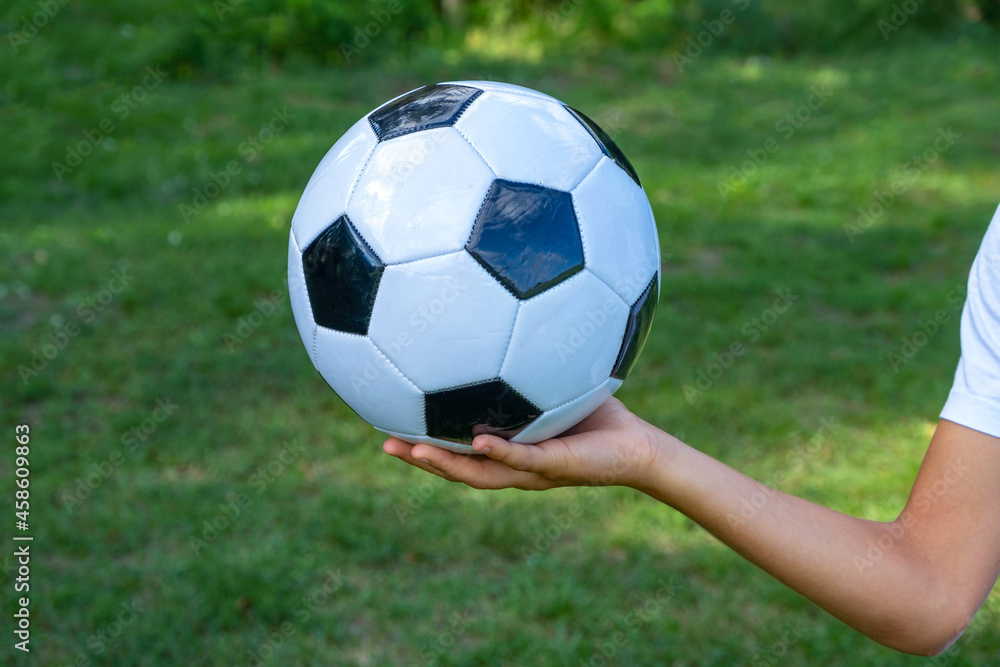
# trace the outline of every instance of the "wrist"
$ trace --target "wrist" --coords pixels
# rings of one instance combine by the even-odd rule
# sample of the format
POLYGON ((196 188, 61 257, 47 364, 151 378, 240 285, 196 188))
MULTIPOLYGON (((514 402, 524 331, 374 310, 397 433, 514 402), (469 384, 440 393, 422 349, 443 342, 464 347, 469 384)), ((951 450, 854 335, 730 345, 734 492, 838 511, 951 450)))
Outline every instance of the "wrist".
POLYGON ((664 431, 642 421, 641 435, 637 440, 637 450, 631 476, 624 484, 649 495, 660 496, 660 491, 667 482, 666 477, 673 468, 673 463, 684 444, 664 431))

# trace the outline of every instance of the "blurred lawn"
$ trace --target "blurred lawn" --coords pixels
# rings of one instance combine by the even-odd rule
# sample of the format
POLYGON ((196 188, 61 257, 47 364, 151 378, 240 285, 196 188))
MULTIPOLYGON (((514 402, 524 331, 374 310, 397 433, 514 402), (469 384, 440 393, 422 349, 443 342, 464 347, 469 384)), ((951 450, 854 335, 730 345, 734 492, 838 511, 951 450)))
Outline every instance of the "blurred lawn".
MULTIPOLYGON (((640 365, 618 395, 637 413, 702 450, 785 490, 869 519, 892 519, 901 508, 951 381, 958 355, 958 310, 953 302, 1000 196, 999 51, 985 46, 910 46, 900 52, 791 60, 701 58, 680 74, 669 59, 609 55, 599 62, 552 61, 540 64, 485 58, 418 59, 402 65, 278 74, 214 85, 132 78, 52 89, 42 102, 2 106, 0 150, 7 156, 0 207, 0 350, 3 429, 32 425, 32 664, 41 665, 309 665, 551 665, 614 664, 739 664, 908 665, 928 662, 895 654, 860 636, 742 560, 685 518, 637 493, 622 489, 487 493, 442 483, 381 454, 381 438, 328 391, 301 347, 284 294, 286 238, 297 196, 323 153, 357 118, 393 95, 432 81, 462 78, 506 80, 552 93, 610 128, 639 171, 659 224, 665 271, 659 313, 640 365), (903 171, 906 185, 887 211, 851 241, 845 230, 903 171), (734 341, 746 344, 748 352, 690 402, 684 393, 734 341), (115 128, 59 182, 52 168, 106 118, 115 128), (889 360, 941 308, 949 320, 896 371, 889 360), (194 206, 232 160, 236 168, 218 197, 186 222, 179 205, 194 206), (922 154, 948 128, 959 137, 914 176, 911 156, 922 154), (827 96, 798 127, 779 121, 808 102, 813 85, 827 96), (66 345, 33 376, 21 375, 52 337, 66 345), (741 182, 733 174, 771 138, 778 147, 741 182), (764 327, 776 291, 790 290, 794 305, 764 327), (261 127, 286 108, 291 120, 267 142, 261 127), (831 419, 837 425, 828 439, 812 440, 831 419), (156 402, 177 403, 169 417, 156 402)), ((995 592, 965 638, 941 660, 960 665, 995 663, 1000 639, 1000 596, 995 592)), ((6 635, 0 654, 9 664, 27 664, 6 635)), ((0 586, 4 614, 14 607, 11 581, 0 586)), ((2 479, 11 480, 12 453, 0 459, 2 479)))

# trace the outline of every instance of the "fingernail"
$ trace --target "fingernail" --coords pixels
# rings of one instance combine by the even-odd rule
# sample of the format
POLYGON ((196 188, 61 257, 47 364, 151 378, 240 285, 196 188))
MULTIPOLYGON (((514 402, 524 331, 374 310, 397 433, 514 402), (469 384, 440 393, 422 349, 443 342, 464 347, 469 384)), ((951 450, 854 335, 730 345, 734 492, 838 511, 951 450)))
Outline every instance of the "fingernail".
POLYGON ((430 465, 430 461, 426 459, 422 458, 421 458, 417 460, 426 464, 430 465))
POLYGON ((487 454, 491 452, 491 447, 487 446, 486 446, 479 450, 479 453, 483 454, 487 454))

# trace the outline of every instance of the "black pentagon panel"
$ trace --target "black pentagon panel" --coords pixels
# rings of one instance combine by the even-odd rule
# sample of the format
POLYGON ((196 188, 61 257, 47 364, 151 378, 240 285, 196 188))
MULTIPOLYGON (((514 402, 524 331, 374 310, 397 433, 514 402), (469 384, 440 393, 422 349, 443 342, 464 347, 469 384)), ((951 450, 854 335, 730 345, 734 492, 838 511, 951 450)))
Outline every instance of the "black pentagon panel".
POLYGON ((621 168, 641 187, 639 179, 631 163, 612 139, 597 123, 581 112, 570 107, 564 105, 567 110, 586 128, 600 146, 604 154, 615 162, 621 168))
POLYGON ((583 247, 570 193, 530 184, 518 183, 498 179, 493 182, 481 207, 466 249, 488 271, 518 299, 527 299, 542 292, 581 270, 584 265, 583 247))
POLYGON ((439 127, 449 126, 455 123, 464 111, 483 91, 467 86, 434 84, 416 90, 373 112, 369 117, 369 122, 377 137, 383 141, 414 132, 439 127))
POLYGON ((427 435, 440 439, 469 444, 475 436, 482 434, 492 434, 508 439, 512 437, 541 415, 542 411, 499 378, 452 389, 426 393, 425 398, 425 412, 427 427, 427 435))
POLYGON ((625 380, 633 368, 644 345, 649 335, 656 308, 658 297, 658 290, 657 275, 651 281, 631 308, 622 345, 611 375, 615 379, 625 380))
POLYGON ((312 242, 303 253, 302 259, 307 291, 315 322, 323 327, 366 336, 384 265, 359 234, 346 215, 342 215, 312 242))

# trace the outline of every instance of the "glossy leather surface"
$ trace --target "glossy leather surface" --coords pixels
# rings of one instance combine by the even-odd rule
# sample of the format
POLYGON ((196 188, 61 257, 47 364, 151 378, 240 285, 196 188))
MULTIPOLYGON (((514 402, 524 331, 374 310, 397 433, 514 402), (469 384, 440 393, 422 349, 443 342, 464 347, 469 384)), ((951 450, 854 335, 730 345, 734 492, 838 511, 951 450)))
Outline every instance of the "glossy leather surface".
POLYGON ((613 140, 597 123, 581 112, 570 107, 564 107, 586 127, 600 147, 604 154, 613 160, 620 168, 624 170, 637 185, 641 186, 639 179, 631 163, 613 140))
POLYGON ((654 222, 645 193, 610 159, 604 157, 598 165, 573 192, 580 232, 585 250, 587 268, 613 288, 628 305, 634 303, 644 290, 650 279, 659 269, 659 243, 654 222))
POLYGON ((498 180, 493 182, 477 217, 467 250, 514 295, 521 299, 531 298, 581 270, 584 263, 583 251, 571 197, 568 193, 527 184, 498 180))
POLYGON ((629 306, 613 291, 590 272, 585 270, 566 281, 521 305, 500 377, 540 408, 547 410, 574 399, 593 389, 608 378, 618 356, 629 315, 629 306))
POLYGON ((439 128, 405 136, 378 145, 348 202, 347 209, 349 217, 386 265, 416 260, 461 250, 468 238, 477 214, 494 175, 478 155, 453 128, 439 128))
POLYGON ((513 437, 511 441, 527 444, 533 444, 560 435, 597 409, 603 403, 621 386, 622 380, 610 378, 586 394, 546 412, 513 437))
POLYGON ((514 436, 541 414, 541 410, 534 406, 501 380, 494 380, 438 392, 429 393, 425 396, 427 436, 468 443, 478 434, 488 433, 507 438, 514 436))
POLYGON ((409 432, 423 430, 423 393, 392 366, 368 338, 318 327, 316 334, 316 364, 328 384, 362 419, 382 429, 409 432))
POLYGON ((287 279, 288 283, 289 297, 295 323, 304 346, 315 365, 315 359, 313 355, 313 339, 316 327, 308 297, 301 258, 301 253, 297 245, 294 234, 289 233, 289 240, 287 279))
POLYGON ((543 97, 534 97, 518 93, 491 92, 485 92, 454 125, 478 151, 500 179, 529 183, 564 191, 571 191, 597 163, 604 153, 587 129, 561 104, 543 97))
POLYGON ((651 206, 647 199, 646 205, 648 213, 649 226, 652 230, 653 237, 656 239, 655 248, 656 253, 655 264, 657 268, 656 277, 658 291, 661 285, 663 263, 662 262, 658 231, 651 206))
POLYGON ((475 382, 498 376, 519 303, 467 253, 461 251, 454 254, 386 267, 372 317, 369 336, 375 343, 412 382, 427 392, 475 382))
POLYGON ((563 104, 556 99, 546 94, 536 90, 513 84, 490 81, 466 80, 464 81, 456 81, 442 82, 446 84, 467 86, 490 92, 519 94, 549 101, 558 104, 563 104))
POLYGON ((313 241, 302 255, 302 265, 314 320, 319 325, 340 331, 362 335, 366 334, 384 266, 358 234, 346 216, 341 216, 313 241))
MULTIPOLYGON (((510 440, 525 444, 533 444, 559 435, 590 414, 615 393, 622 384, 621 380, 610 378, 586 394, 546 412, 526 426, 510 440)), ((460 441, 448 440, 410 432, 380 429, 388 434, 393 435, 409 442, 430 444, 460 453, 473 454, 471 445, 460 441)))
POLYGON ((434 84, 415 90, 374 111, 369 117, 370 125, 382 142, 417 131, 452 125, 472 101, 483 92, 478 89, 466 86, 434 84))
POLYGON ((360 416, 380 430, 459 451, 469 451, 468 443, 478 430, 495 429, 520 442, 536 442, 563 432, 611 396, 630 372, 649 333, 659 287, 659 246, 651 209, 628 160, 596 124, 543 93, 495 82, 461 82, 427 87, 401 95, 362 119, 325 155, 307 185, 295 213, 288 247, 290 300, 298 330, 314 364, 329 384, 360 416))
POLYGON ((658 276, 655 276, 650 282, 640 298, 632 307, 620 355, 612 372, 612 376, 624 381, 634 367, 638 357, 649 335, 657 304, 658 296, 658 276))
POLYGON ((310 179, 295 211, 292 222, 292 230, 299 248, 305 248, 338 217, 345 212, 348 195, 376 144, 377 140, 366 120, 362 119, 352 127, 336 143, 324 157, 310 179))

